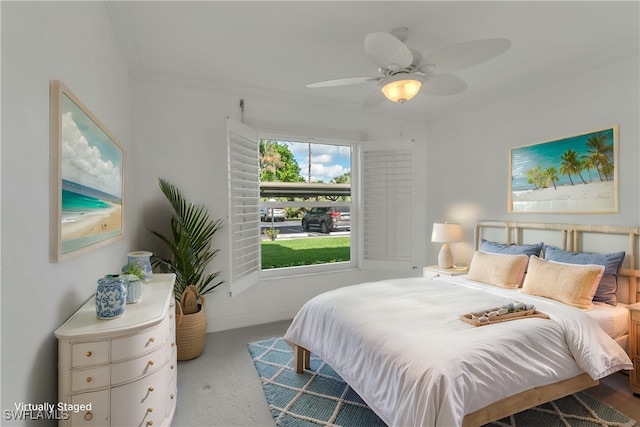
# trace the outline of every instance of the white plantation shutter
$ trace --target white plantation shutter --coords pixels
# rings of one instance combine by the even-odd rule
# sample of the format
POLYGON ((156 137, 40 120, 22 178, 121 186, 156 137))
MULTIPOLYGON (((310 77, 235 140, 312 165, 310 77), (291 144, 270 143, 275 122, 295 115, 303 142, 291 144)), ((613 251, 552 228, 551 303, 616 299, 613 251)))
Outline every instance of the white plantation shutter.
POLYGON ((259 144, 256 130, 227 117, 228 149, 229 191, 230 260, 230 290, 232 297, 254 285, 259 281, 261 261, 260 225, 259 212, 259 144))
POLYGON ((362 265, 366 268, 411 269, 412 264, 412 255, 413 241, 412 237, 413 187, 412 152, 411 148, 395 149, 368 149, 364 146, 362 160, 362 218, 363 222, 362 249, 362 265))

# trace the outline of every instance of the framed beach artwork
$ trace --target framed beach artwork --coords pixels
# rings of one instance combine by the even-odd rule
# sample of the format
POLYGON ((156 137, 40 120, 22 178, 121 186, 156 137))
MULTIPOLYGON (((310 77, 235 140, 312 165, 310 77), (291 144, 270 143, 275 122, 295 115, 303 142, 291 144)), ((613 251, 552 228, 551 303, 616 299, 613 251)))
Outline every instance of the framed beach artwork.
POLYGON ((612 126, 586 133, 546 142, 510 149, 509 212, 546 213, 618 213, 618 126, 612 126))
POLYGON ((52 255, 55 261, 62 261, 77 255, 106 245, 123 237, 125 151, 117 140, 91 112, 61 81, 53 80, 50 86, 50 148, 51 166, 51 239, 52 255))

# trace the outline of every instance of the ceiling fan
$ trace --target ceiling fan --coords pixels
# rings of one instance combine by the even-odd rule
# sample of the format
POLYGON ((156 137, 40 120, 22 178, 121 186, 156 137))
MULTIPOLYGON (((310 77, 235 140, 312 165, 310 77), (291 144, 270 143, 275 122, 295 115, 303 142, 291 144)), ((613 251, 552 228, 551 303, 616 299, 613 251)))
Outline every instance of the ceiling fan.
POLYGON ((421 53, 405 44, 410 31, 405 27, 398 27, 388 33, 378 32, 368 34, 364 41, 365 52, 373 62, 379 66, 379 76, 349 77, 308 84, 308 88, 317 88, 377 82, 379 89, 368 95, 364 102, 364 108, 373 108, 386 100, 403 103, 411 99, 419 93, 438 95, 454 95, 463 92, 467 86, 463 80, 449 73, 481 63, 501 54, 510 48, 511 43, 508 39, 500 38, 486 39, 461 43, 449 46, 423 57, 421 53))

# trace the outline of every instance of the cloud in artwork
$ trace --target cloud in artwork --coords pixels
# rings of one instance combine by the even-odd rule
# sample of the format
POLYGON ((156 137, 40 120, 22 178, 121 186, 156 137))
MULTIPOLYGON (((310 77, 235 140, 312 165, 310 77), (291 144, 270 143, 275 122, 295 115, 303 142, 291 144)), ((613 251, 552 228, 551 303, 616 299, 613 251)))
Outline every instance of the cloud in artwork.
POLYGON ((78 127, 71 112, 65 112, 62 116, 62 178, 89 187, 93 188, 118 197, 122 197, 122 186, 120 166, 108 159, 104 159, 100 150, 96 145, 92 145, 78 127))

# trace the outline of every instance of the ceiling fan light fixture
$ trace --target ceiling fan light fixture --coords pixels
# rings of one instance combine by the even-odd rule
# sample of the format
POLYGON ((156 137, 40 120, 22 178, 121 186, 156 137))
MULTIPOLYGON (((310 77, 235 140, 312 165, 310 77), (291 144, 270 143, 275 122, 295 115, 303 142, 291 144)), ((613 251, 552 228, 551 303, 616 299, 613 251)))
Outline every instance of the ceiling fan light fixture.
POLYGON ((382 88, 382 91, 386 98, 390 100, 390 101, 402 103, 411 99, 417 95, 422 85, 422 81, 417 75, 398 74, 387 80, 382 88))

